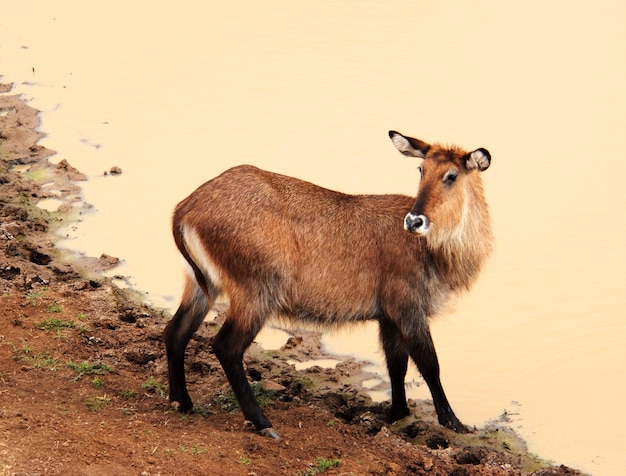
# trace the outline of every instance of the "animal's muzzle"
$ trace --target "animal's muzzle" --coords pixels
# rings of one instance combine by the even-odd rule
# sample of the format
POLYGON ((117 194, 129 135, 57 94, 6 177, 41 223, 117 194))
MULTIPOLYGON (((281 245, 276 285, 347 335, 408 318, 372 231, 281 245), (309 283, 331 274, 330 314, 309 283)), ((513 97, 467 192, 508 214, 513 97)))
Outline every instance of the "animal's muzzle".
POLYGON ((428 218, 424 215, 416 215, 410 212, 406 216, 404 222, 404 226, 405 230, 409 232, 414 234, 423 235, 427 233, 429 229, 430 225, 428 218))

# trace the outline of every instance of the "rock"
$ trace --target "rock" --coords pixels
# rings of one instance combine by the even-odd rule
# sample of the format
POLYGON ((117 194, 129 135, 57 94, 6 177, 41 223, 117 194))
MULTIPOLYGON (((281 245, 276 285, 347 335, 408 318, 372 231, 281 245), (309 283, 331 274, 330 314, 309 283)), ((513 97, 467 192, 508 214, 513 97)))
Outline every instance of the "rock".
POLYGON ((261 385, 264 390, 278 392, 282 392, 286 390, 286 387, 270 380, 266 381, 263 381, 261 385))
POLYGON ((104 174, 105 175, 118 175, 122 174, 122 170, 121 168, 117 166, 113 166, 109 171, 105 171, 104 174))
POLYGON ((15 237, 21 234, 24 234, 23 227, 23 226, 18 223, 14 221, 12 222, 5 223, 0 226, 0 235, 2 230, 3 231, 7 234, 13 236, 11 237, 15 237))
POLYGON ((67 160, 63 159, 57 164, 56 168, 65 172, 70 180, 75 181, 85 181, 88 179, 86 175, 80 172, 69 164, 67 160))
POLYGON ((297 347, 302 344, 303 339, 302 336, 291 336, 283 346, 281 349, 282 351, 293 349, 297 347))
POLYGON ((98 260, 103 268, 107 269, 112 268, 118 265, 120 260, 119 258, 111 256, 107 254, 103 253, 98 260))

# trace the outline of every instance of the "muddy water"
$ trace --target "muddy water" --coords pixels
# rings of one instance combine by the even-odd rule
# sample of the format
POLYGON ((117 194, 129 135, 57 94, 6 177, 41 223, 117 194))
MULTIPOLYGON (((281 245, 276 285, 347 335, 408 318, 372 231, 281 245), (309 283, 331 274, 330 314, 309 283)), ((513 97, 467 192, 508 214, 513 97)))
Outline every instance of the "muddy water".
MULTIPOLYGON (((413 161, 396 154, 385 133, 392 128, 430 140, 458 143, 468 148, 487 147, 494 161, 484 177, 497 241, 496 250, 475 289, 432 325, 449 399, 464 422, 479 425, 507 410, 515 426, 539 454, 598 475, 626 473, 626 413, 622 402, 626 388, 626 268, 625 163, 623 149, 626 71, 626 7, 618 2, 602 1, 581 5, 564 2, 464 2, 360 2, 358 6, 327 1, 261 4, 190 2, 184 10, 172 3, 146 6, 120 1, 92 4, 22 1, 4 7, 0 22, 0 74, 43 113, 44 144, 91 177, 84 187, 85 198, 96 210, 67 232, 65 245, 96 256, 104 252, 125 259, 116 273, 127 275, 159 305, 175 308, 183 270, 170 238, 169 215, 173 206, 196 186, 234 164, 247 162, 351 193, 416 192, 418 175, 413 161), (124 170, 121 176, 102 175, 115 164, 124 170)), ((384 379, 374 326, 354 329, 360 336, 332 335, 325 341, 333 352, 355 354, 374 362, 384 379)), ((386 387, 373 379, 367 383, 378 398, 386 398, 386 387)), ((410 388, 413 396, 429 396, 423 385, 410 388)))

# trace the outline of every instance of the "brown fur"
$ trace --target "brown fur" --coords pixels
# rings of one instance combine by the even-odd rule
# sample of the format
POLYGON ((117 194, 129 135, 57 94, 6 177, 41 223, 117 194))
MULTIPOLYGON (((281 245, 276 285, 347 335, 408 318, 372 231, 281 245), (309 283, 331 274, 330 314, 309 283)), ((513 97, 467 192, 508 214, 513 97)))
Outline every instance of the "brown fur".
POLYGON ((278 314, 324 326, 335 326, 363 320, 379 319, 394 392, 392 417, 407 413, 403 386, 408 354, 415 360, 430 386, 441 423, 461 431, 462 427, 448 405, 439 382, 437 360, 428 329, 428 318, 440 311, 452 293, 470 288, 492 246, 489 219, 479 174, 466 165, 469 154, 456 147, 433 146, 400 135, 422 151, 401 151, 407 155, 424 153, 423 176, 416 199, 400 195, 348 195, 247 165, 231 169, 201 186, 177 206, 172 217, 175 242, 193 271, 186 283, 181 305, 165 332, 170 368, 170 399, 187 411, 191 404, 184 382, 184 348, 219 292, 227 295, 231 305, 227 320, 214 345, 245 414, 261 431, 272 426, 250 400, 240 362, 242 354, 269 317, 278 314), (429 216, 432 226, 426 235, 418 238, 403 229, 403 220, 408 211, 429 216), (459 173, 454 185, 448 187, 441 179, 452 168, 459 173))

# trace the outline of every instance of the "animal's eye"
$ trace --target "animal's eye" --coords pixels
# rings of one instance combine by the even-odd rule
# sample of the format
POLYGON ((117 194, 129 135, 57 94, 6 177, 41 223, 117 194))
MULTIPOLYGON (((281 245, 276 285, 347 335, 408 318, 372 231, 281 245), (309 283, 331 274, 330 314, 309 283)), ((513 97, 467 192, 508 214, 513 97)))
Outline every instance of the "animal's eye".
POLYGON ((421 165, 417 167, 417 170, 419 171, 421 178, 423 175, 423 170, 421 165))
POLYGON ((453 184, 457 178, 458 173, 454 170, 450 170, 445 174, 443 178, 443 182, 448 186, 453 184))

